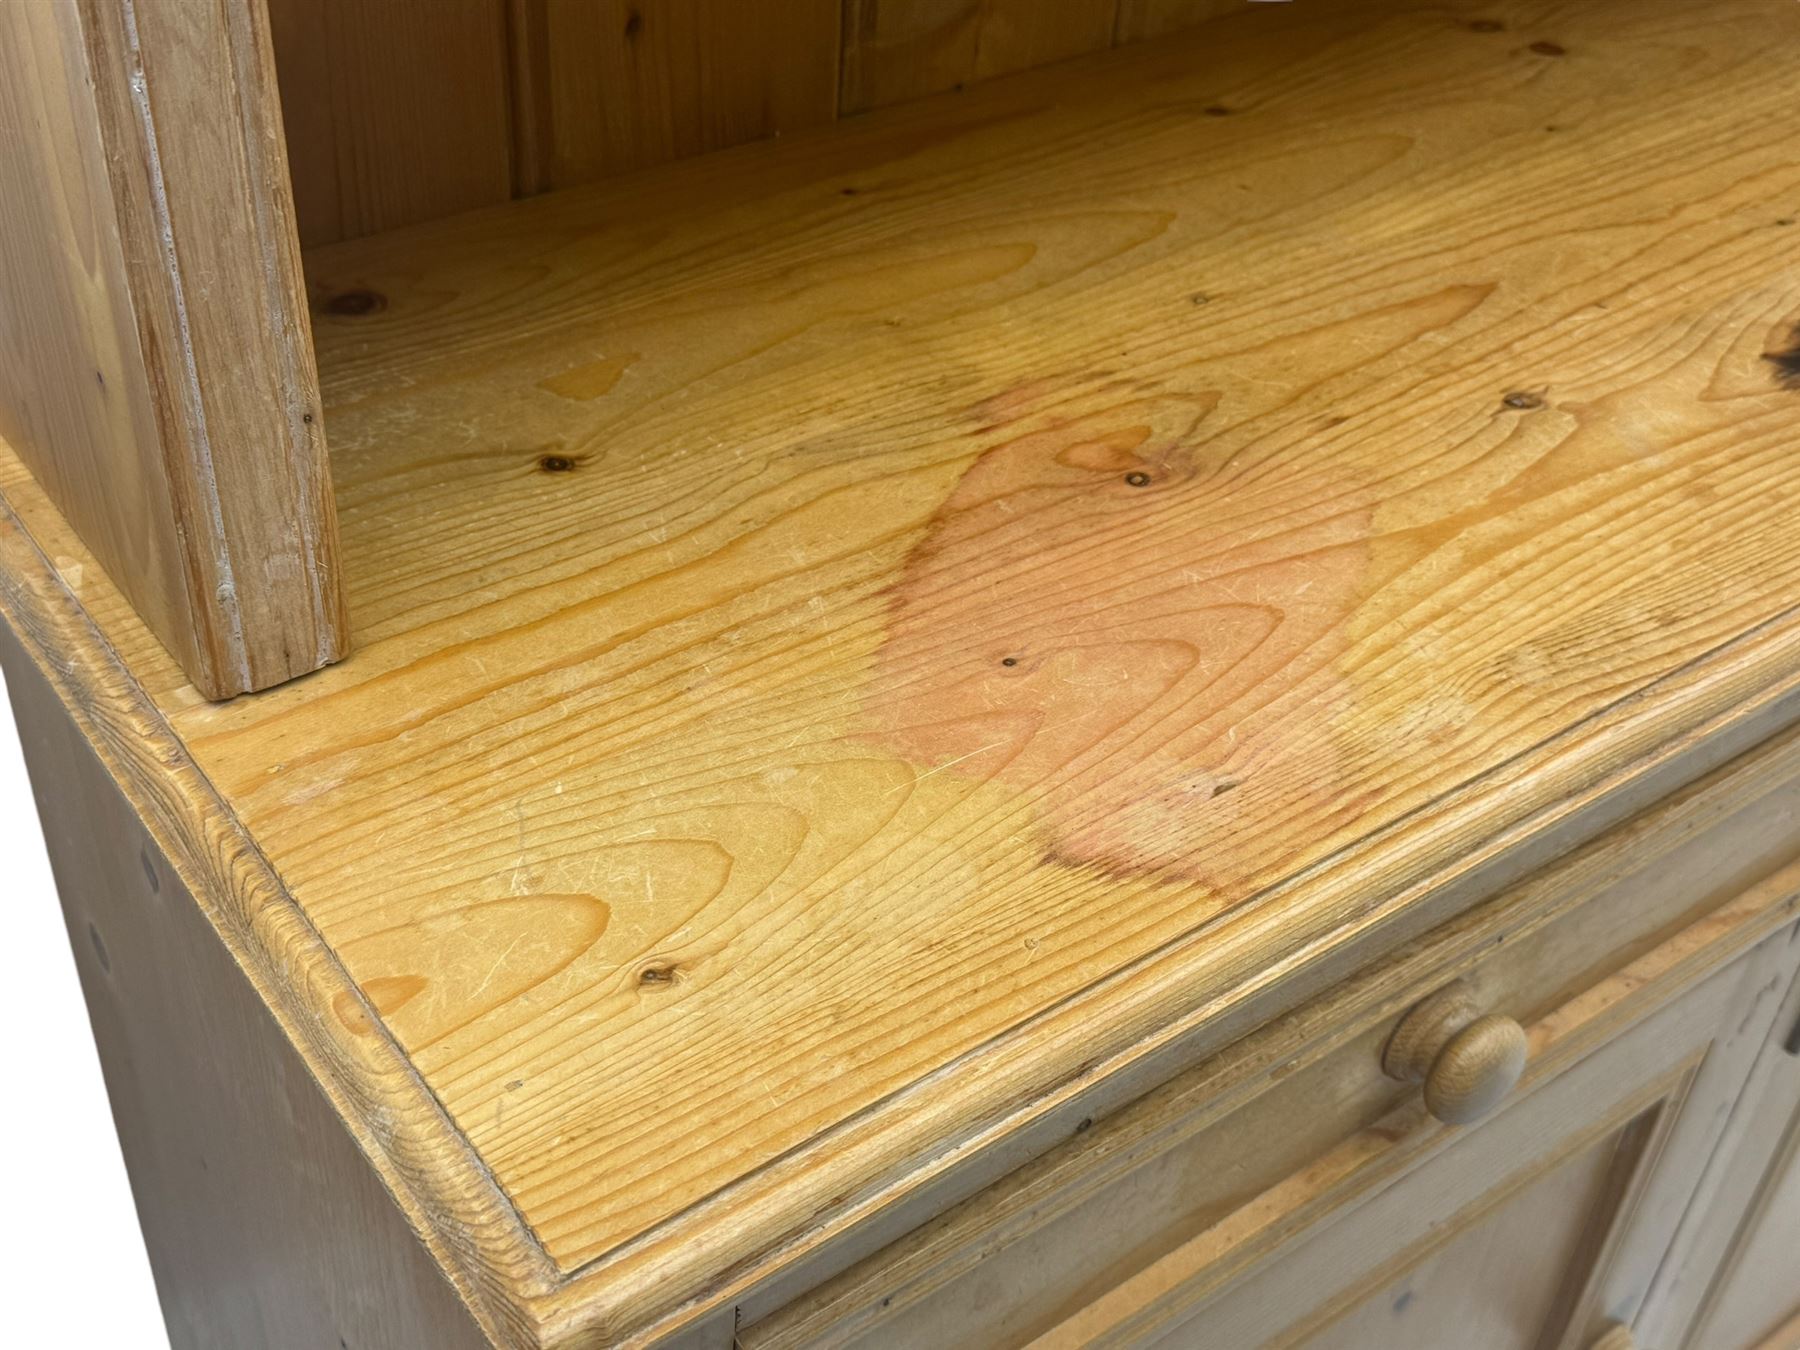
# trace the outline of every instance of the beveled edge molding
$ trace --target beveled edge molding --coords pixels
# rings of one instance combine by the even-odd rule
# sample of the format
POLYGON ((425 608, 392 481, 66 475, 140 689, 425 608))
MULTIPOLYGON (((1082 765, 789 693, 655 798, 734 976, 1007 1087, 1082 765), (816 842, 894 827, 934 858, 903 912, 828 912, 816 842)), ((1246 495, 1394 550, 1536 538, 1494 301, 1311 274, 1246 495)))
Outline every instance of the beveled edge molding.
POLYGON ((38 546, 4 494, 0 492, 0 613, 61 701, 227 949, 337 1112, 367 1160, 485 1333, 502 1346, 531 1350, 543 1344, 536 1304, 558 1283, 558 1274, 541 1247, 235 815, 220 797, 38 546), (373 1034, 356 1036, 330 1010, 348 1000, 363 1011, 373 1034))

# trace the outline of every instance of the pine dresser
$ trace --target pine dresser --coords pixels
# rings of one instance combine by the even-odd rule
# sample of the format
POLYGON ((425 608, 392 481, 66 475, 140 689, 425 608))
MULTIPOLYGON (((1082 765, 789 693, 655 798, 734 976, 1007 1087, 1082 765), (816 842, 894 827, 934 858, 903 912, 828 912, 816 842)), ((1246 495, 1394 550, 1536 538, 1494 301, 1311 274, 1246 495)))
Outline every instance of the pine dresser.
POLYGON ((1739 1350, 1800 1344, 1800 4, 1754 0, 0 0, 0 650, 171 1336, 177 1347, 1188 1347, 1200 1350, 1739 1350))

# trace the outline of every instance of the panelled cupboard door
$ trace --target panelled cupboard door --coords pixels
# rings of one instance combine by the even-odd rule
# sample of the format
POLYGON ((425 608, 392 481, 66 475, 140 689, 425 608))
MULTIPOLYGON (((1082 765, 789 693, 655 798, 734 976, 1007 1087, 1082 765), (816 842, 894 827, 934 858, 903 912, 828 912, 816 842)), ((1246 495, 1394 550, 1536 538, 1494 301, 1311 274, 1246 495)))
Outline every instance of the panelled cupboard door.
POLYGON ((1745 1347, 1800 1346, 1800 976, 1796 976, 1733 1113, 1725 1139, 1691 1208, 1695 1216, 1640 1318, 1644 1345, 1693 1350, 1740 1350, 1745 1347))
POLYGON ((1780 1345, 1800 1345, 1800 1117, 1791 1121, 1779 1156, 1745 1228, 1742 1242, 1733 1254, 1702 1327, 1689 1343, 1693 1348, 1780 1345))
POLYGON ((1567 1273, 1581 1268, 1597 1216, 1603 1224, 1607 1206, 1616 1200, 1615 1189, 1642 1155, 1644 1125, 1635 1123, 1581 1147, 1473 1221, 1426 1258, 1302 1342, 1307 1350, 1372 1350, 1376 1348, 1470 1346, 1534 1350, 1562 1307, 1567 1273))
POLYGON ((1212 1232, 1169 1254, 1040 1338, 1039 1346, 1156 1345, 1195 1350, 1301 1347, 1313 1350, 1588 1350, 1614 1322, 1632 1323, 1651 1288, 1779 1009, 1800 951, 1791 925, 1588 1053, 1584 1034, 1605 1022, 1605 986, 1576 998, 1527 1029, 1540 1066, 1510 1103, 1480 1125, 1457 1130, 1435 1124, 1418 1104, 1403 1108, 1260 1199, 1245 1224, 1287 1232, 1244 1272, 1220 1280, 1223 1235, 1212 1232), (1582 1048, 1581 1057, 1562 1068, 1568 1047, 1582 1048))

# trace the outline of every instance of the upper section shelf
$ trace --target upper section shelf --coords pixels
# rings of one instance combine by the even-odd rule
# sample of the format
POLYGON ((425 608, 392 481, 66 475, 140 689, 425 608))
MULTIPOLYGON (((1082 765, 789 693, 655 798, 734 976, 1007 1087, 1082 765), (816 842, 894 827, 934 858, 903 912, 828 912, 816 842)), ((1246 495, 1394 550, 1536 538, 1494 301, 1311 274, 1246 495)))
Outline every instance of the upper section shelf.
MULTIPOLYGON (((573 191, 313 250, 307 269, 357 656, 306 680, 224 706, 201 704, 99 578, 82 598, 368 1001, 320 1009, 347 1044, 385 1024, 581 1306, 615 1330, 662 1316, 775 1246, 849 1214, 977 1133, 1021 1132, 1052 1102, 1242 1008, 1278 980, 1396 939, 1435 887, 1616 788, 1665 747, 1706 736, 1800 674, 1799 388, 1800 178, 1790 120, 1800 69, 1800 10, 1786 0, 1422 3, 1256 6, 1194 34, 573 191)), ((0 482, 50 555, 84 555, 12 470, 0 482)))
MULTIPOLYGON (((352 238, 772 136, 790 135, 871 109, 1167 33, 1251 4, 1249 0, 719 0, 363 0, 268 0, 303 244, 352 238)), ((1357 0, 1302 0, 1313 7, 1357 0)))

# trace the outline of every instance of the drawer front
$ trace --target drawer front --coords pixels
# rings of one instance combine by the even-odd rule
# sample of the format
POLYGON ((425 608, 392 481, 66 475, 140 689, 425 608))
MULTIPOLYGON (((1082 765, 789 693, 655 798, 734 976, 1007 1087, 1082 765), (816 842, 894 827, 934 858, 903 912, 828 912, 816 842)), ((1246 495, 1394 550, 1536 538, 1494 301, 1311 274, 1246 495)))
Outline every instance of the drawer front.
POLYGON ((1299 1347, 1311 1350, 1432 1350, 1450 1344, 1490 1350, 1588 1350, 1613 1325, 1634 1322, 1775 1016, 1800 951, 1782 930, 1623 1029, 1606 1032, 1638 987, 1683 979, 1679 972, 1718 938, 1703 923, 1533 1025, 1530 1035, 1539 1062, 1512 1101, 1473 1130, 1447 1130, 1433 1124, 1419 1105, 1404 1107, 1275 1190, 1251 1210, 1177 1248, 1038 1338, 1038 1346, 1299 1347), (1223 1257, 1246 1249, 1262 1257, 1233 1269, 1223 1257))
MULTIPOLYGON (((1545 1022, 1604 988, 1620 988, 1642 1009, 1697 977, 1692 962, 1666 972, 1662 989, 1642 989, 1629 967, 1683 934, 1706 933, 1721 913, 1771 924, 1787 899, 1779 870, 1800 852, 1800 735, 1789 735, 1736 762, 1255 1034, 1114 1115, 1085 1125, 1065 1144, 740 1334, 745 1348, 823 1345, 982 1347, 1024 1344, 1056 1328, 1176 1252, 1210 1235, 1220 1243, 1211 1277, 1228 1282, 1264 1248, 1223 1238, 1289 1187, 1318 1182, 1317 1169, 1337 1167, 1368 1180, 1399 1157, 1378 1146, 1396 1126, 1395 1110, 1419 1109, 1420 1090, 1383 1072, 1384 1051, 1407 1009, 1454 981, 1472 1008, 1523 1023, 1543 1042, 1545 1022)), ((1564 1057, 1623 1026, 1616 1011, 1557 1042, 1564 1057)), ((1544 1065, 1538 1052, 1526 1081, 1541 1081, 1544 1065)))

